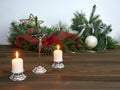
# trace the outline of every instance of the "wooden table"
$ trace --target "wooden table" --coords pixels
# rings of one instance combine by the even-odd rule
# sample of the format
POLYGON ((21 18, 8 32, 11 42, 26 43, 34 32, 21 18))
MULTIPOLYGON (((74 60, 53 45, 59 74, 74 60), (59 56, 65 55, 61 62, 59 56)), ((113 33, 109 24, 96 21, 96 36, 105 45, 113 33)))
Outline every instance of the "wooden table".
POLYGON ((37 65, 38 53, 36 52, 24 50, 19 50, 21 54, 21 58, 23 58, 24 62, 24 67, 25 71, 24 73, 27 77, 24 81, 20 81, 16 82, 9 79, 9 77, 11 74, 11 60, 12 60, 14 56, 13 53, 15 52, 16 48, 12 48, 11 46, 0 46, 0 90, 120 90, 120 47, 117 48, 113 50, 107 50, 106 52, 102 53, 92 53, 88 52, 72 53, 64 53, 64 59, 63 63, 65 64, 65 68, 61 69, 54 69, 50 66, 53 64, 53 59, 52 55, 42 55, 42 57, 40 61, 40 65, 45 67, 47 70, 47 72, 45 74, 37 75, 32 72, 32 69, 37 65))

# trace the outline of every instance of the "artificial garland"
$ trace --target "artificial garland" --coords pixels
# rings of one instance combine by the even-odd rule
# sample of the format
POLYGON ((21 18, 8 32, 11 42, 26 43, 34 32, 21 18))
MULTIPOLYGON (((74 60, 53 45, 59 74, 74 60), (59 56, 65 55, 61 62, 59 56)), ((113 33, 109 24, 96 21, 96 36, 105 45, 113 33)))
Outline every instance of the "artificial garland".
POLYGON ((28 19, 21 19, 20 22, 12 22, 11 25, 10 32, 10 36, 8 37, 8 41, 9 41, 11 45, 19 47, 25 49, 31 50, 38 51, 38 41, 35 37, 31 37, 38 34, 39 33, 44 33, 45 35, 45 37, 43 37, 43 42, 42 50, 41 52, 45 54, 50 54, 52 53, 54 49, 56 44, 60 44, 64 52, 79 52, 82 50, 91 50, 100 51, 104 51, 107 49, 116 48, 114 47, 118 44, 117 43, 112 37, 108 36, 108 33, 112 31, 111 26, 112 25, 107 25, 103 23, 101 19, 99 19, 99 15, 95 15, 96 5, 94 5, 92 9, 92 11, 89 20, 85 17, 85 14, 81 12, 81 13, 78 12, 74 13, 74 17, 72 20, 72 25, 69 27, 61 22, 60 22, 57 24, 50 27, 45 26, 41 27, 40 24, 44 23, 43 22, 42 20, 38 20, 37 16, 33 16, 31 13, 28 19), (96 37, 98 41, 97 46, 93 48, 88 47, 85 43, 85 39, 90 35, 92 35, 96 37), (74 34, 70 32, 73 31, 77 31, 77 34, 74 34))

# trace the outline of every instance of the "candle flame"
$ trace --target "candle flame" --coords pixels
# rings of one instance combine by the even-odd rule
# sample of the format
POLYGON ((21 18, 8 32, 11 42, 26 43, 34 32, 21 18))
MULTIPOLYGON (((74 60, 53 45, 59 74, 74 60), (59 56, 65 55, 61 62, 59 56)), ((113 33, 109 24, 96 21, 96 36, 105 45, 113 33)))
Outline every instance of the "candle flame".
POLYGON ((60 48, 60 45, 57 45, 57 50, 61 49, 60 48))
POLYGON ((17 50, 16 52, 16 58, 20 57, 19 56, 19 54, 17 50))

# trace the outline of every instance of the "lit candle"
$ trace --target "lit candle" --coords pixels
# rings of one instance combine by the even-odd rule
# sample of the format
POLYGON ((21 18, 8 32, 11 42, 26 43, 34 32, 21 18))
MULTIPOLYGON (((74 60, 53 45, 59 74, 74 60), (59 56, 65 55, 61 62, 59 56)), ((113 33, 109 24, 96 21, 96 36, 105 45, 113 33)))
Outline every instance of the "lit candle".
POLYGON ((12 73, 22 73, 24 71, 23 68, 23 59, 21 58, 19 58, 19 54, 17 50, 16 52, 16 58, 12 59, 12 73))
POLYGON ((60 51, 60 47, 61 46, 57 45, 57 50, 54 50, 53 55, 54 62, 62 62, 63 60, 63 54, 61 49, 60 51))

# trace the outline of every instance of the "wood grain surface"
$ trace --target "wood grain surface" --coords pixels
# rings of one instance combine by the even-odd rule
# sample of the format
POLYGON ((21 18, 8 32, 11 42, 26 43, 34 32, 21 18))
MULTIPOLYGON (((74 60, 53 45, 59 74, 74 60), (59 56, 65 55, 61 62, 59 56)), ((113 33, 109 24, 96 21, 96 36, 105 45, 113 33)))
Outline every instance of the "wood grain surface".
POLYGON ((50 66, 53 64, 53 59, 52 55, 41 55, 40 64, 40 65, 45 67, 47 70, 47 72, 46 73, 37 75, 32 72, 32 70, 37 64, 38 57, 38 53, 33 51, 29 51, 11 47, 12 46, 7 46, 1 45, 0 48, 0 90, 120 90, 120 48, 119 46, 116 48, 112 50, 108 50, 104 52, 100 53, 93 53, 85 51, 83 51, 79 53, 64 53, 63 62, 65 66, 65 68, 61 69, 55 69, 50 66), (14 57, 14 52, 18 49, 20 53, 20 57, 24 60, 24 68, 25 72, 24 73, 27 77, 24 81, 20 81, 16 82, 9 79, 9 77, 11 74, 11 61, 14 57))

